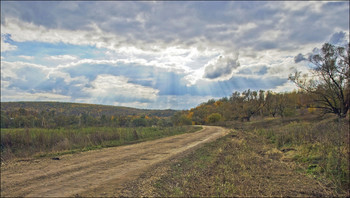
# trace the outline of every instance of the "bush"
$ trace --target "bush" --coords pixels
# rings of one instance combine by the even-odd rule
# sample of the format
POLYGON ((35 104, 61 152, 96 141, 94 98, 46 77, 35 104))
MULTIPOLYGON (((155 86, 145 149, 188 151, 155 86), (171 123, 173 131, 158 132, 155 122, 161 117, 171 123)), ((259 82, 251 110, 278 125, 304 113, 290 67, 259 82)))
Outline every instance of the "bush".
POLYGON ((216 123, 222 120, 222 116, 218 113, 214 113, 210 114, 207 118, 207 122, 211 124, 216 123))
POLYGON ((132 120, 132 125, 135 127, 146 127, 148 124, 146 119, 144 118, 136 118, 132 120))

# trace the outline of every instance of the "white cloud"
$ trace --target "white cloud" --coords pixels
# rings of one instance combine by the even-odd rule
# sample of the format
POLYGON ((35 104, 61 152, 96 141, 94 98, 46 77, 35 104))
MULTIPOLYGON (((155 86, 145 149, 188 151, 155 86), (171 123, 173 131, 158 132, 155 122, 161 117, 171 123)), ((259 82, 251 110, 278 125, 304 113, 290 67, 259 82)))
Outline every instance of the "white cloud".
POLYGON ((12 18, 6 18, 5 23, 1 25, 6 34, 10 34, 12 39, 18 42, 33 41, 52 43, 57 43, 61 42, 76 45, 89 45, 110 50, 107 55, 112 58, 109 60, 98 60, 88 59, 78 60, 78 57, 71 55, 59 55, 46 57, 47 60, 60 61, 67 64, 61 65, 67 67, 84 63, 109 64, 114 64, 118 62, 142 64, 144 66, 154 66, 171 70, 170 71, 191 73, 199 67, 203 66, 203 62, 200 66, 198 63, 199 59, 207 59, 219 53, 218 49, 203 48, 195 47, 188 47, 180 45, 171 46, 166 46, 160 42, 158 45, 138 41, 128 42, 126 38, 122 36, 104 32, 95 24, 91 25, 92 30, 78 30, 74 31, 61 29, 50 29, 43 26, 38 26, 32 23, 25 22, 12 18), (67 63, 67 61, 75 61, 73 62, 67 63), (124 58, 115 58, 115 56, 120 57, 124 58))
POLYGON ((17 48, 17 46, 12 45, 8 43, 1 42, 1 52, 10 51, 16 50, 17 48))
POLYGON ((62 61, 69 61, 76 60, 77 58, 76 56, 68 55, 59 55, 55 56, 49 56, 45 58, 49 60, 62 61))
MULTIPOLYGON (((60 70, 63 68, 58 67, 54 68, 43 65, 19 61, 13 62, 6 61, 2 61, 1 70, 1 78, 3 79, 7 79, 7 81, 11 81, 11 83, 16 83, 16 81, 21 80, 25 80, 27 75, 28 76, 33 75, 35 76, 31 76, 32 79, 38 81, 43 81, 49 79, 63 78, 66 83, 72 83, 70 82, 75 81, 80 82, 87 85, 88 81, 85 76, 80 76, 72 78, 69 74, 62 71, 60 70), (28 71, 37 71, 35 72, 30 72, 28 71), (40 78, 36 77, 40 75, 40 78)), ((33 81, 29 83, 34 83, 33 81)))
POLYGON ((295 63, 294 57, 290 56, 291 57, 285 57, 284 59, 276 58, 273 57, 273 53, 271 53, 269 58, 268 65, 268 70, 266 76, 273 77, 273 76, 278 77, 286 78, 287 79, 289 75, 293 73, 297 70, 300 71, 309 72, 306 62, 302 62, 298 64, 295 63))
POLYGON ((297 4, 295 3, 289 2, 285 1, 287 2, 275 2, 271 4, 271 7, 273 7, 284 10, 285 11, 293 11, 293 12, 306 9, 313 12, 320 13, 322 10, 322 6, 328 2, 320 1, 315 2, 317 3, 310 1, 311 2, 306 1, 298 2, 297 4))
POLYGON ((16 50, 17 48, 17 46, 13 45, 12 45, 9 43, 5 42, 4 38, 4 34, 2 32, 1 35, 1 52, 10 51, 16 50))
POLYGON ((1 63, 1 77, 2 79, 9 78, 14 79, 12 80, 20 79, 26 74, 25 70, 29 68, 34 69, 38 71, 40 71, 41 74, 45 75, 49 74, 49 72, 53 69, 48 68, 45 66, 37 64, 30 63, 19 61, 15 62, 3 61, 1 63))
POLYGON ((112 103, 112 105, 117 106, 132 107, 134 108, 147 109, 149 108, 149 103, 143 102, 133 101, 135 102, 116 102, 112 103))
POLYGON ((36 57, 32 56, 21 55, 17 57, 28 60, 32 60, 36 57))
POLYGON ((290 92, 296 90, 298 90, 298 88, 293 82, 289 81, 287 81, 287 82, 281 85, 276 87, 277 88, 271 89, 270 90, 270 91, 277 92, 277 93, 290 92))
POLYGON ((159 96, 156 101, 156 102, 148 104, 147 104, 146 108, 155 109, 174 109, 183 110, 193 108, 200 104, 201 103, 206 102, 210 99, 219 99, 219 97, 207 96, 195 96, 188 94, 184 95, 178 96, 159 96))
POLYGON ((91 25, 92 30, 89 31, 85 30, 76 30, 76 31, 61 29, 51 29, 43 26, 39 26, 32 23, 23 22, 18 19, 12 18, 5 18, 4 22, 1 25, 2 32, 5 34, 9 34, 14 41, 20 42, 33 41, 51 43, 57 43, 61 42, 69 44, 78 45, 88 45, 95 46, 98 48, 113 48, 114 45, 119 45, 123 38, 112 34, 109 34, 105 32, 102 34, 101 30, 95 24, 91 25))
POLYGON ((63 101, 68 102, 66 101, 71 101, 71 97, 69 96, 58 94, 48 92, 38 93, 30 93, 23 91, 22 91, 15 89, 1 89, 1 100, 4 101, 63 101))

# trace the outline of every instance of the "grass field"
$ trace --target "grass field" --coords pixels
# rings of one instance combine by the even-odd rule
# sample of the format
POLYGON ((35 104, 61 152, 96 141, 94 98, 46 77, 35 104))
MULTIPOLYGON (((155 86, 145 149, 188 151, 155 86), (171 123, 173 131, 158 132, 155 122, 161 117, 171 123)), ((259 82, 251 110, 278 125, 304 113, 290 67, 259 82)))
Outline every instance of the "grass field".
POLYGON ((16 129, 1 129, 1 160, 4 161, 17 158, 48 156, 52 156, 89 150, 135 143, 148 140, 185 133, 193 132, 201 129, 201 127, 189 126, 181 126, 179 127, 149 127, 127 128, 101 127, 95 127, 71 129, 62 128, 60 129, 42 129, 38 128, 16 129))
POLYGON ((207 145, 173 164, 170 171, 154 183, 154 195, 159 196, 238 196, 346 196, 349 190, 349 168, 348 154, 349 150, 348 123, 345 119, 340 121, 333 118, 321 119, 317 117, 299 118, 292 119, 272 119, 272 118, 247 122, 227 123, 236 130, 229 135, 207 145))
POLYGON ((349 123, 347 119, 339 120, 336 118, 330 118, 317 121, 307 120, 293 121, 284 125, 268 127, 255 128, 254 132, 268 139, 279 150, 286 153, 284 160, 296 162, 303 167, 305 172, 310 175, 319 179, 326 178, 330 180, 336 188, 335 191, 340 192, 343 190, 349 190, 350 183, 349 178, 349 123))

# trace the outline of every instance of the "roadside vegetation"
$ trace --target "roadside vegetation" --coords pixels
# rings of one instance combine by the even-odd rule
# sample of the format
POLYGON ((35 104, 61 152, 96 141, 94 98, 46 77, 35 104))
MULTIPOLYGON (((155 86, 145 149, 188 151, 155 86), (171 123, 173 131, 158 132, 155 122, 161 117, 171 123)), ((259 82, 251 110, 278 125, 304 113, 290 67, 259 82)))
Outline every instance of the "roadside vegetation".
POLYGON ((169 171, 159 179, 153 182, 153 189, 149 196, 181 197, 238 196, 266 196, 270 197, 283 196, 309 196, 313 197, 336 196, 348 196, 349 186, 349 163, 348 155, 349 149, 347 141, 349 124, 344 121, 340 122, 334 117, 325 119, 320 122, 318 116, 308 116, 304 117, 292 117, 288 119, 276 118, 268 118, 256 120, 249 122, 232 122, 225 126, 233 129, 232 133, 214 142, 210 143, 172 164, 169 171))
POLYGON ((1 129, 1 160, 9 160, 15 158, 52 156, 89 150, 123 145, 145 141, 185 133, 193 132, 201 129, 201 127, 189 126, 180 126, 176 127, 151 127, 123 128, 101 127, 75 128, 45 129, 40 128, 10 129, 1 129))
POLYGON ((295 162, 303 173, 307 174, 319 180, 327 180, 336 193, 344 193, 349 192, 350 187, 349 160, 350 145, 349 122, 347 119, 340 119, 335 116, 320 117, 316 115, 301 116, 287 119, 277 119, 263 120, 247 123, 244 127, 246 131, 250 131, 255 134, 262 136, 268 140, 268 143, 272 143, 277 150, 283 154, 282 162, 295 162))
POLYGON ((178 122, 174 124, 173 119, 176 110, 148 110, 100 105, 70 103, 50 102, 6 102, 1 104, 1 161, 5 161, 18 158, 45 156, 53 156, 108 147, 117 146, 155 139, 199 130, 202 127, 186 126, 178 122))

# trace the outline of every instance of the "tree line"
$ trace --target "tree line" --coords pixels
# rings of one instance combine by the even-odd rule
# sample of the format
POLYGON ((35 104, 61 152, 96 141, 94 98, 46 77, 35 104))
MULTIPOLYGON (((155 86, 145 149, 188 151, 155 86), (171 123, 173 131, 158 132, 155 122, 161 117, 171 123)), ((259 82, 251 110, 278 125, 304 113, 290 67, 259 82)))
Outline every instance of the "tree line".
POLYGON ((313 106, 311 95, 304 92, 277 93, 261 90, 257 91, 247 90, 241 93, 236 91, 229 97, 225 97, 218 100, 212 99, 196 107, 186 111, 181 111, 177 112, 170 117, 163 117, 143 115, 107 115, 103 114, 99 116, 94 116, 87 113, 81 113, 78 115, 70 114, 72 115, 62 114, 54 110, 43 111, 39 112, 34 110, 28 110, 23 108, 1 111, 1 128, 48 128, 71 127, 85 127, 98 126, 121 127, 134 127, 159 126, 176 126, 198 124, 210 124, 222 121, 238 120, 243 121, 248 121, 255 116, 278 116, 283 117, 309 113, 314 113, 317 109, 313 106))
POLYGON ((249 89, 241 93, 236 91, 229 97, 222 98, 217 101, 213 99, 201 104, 195 108, 182 112, 182 115, 177 115, 179 123, 210 124, 222 121, 238 120, 243 121, 250 121, 252 117, 263 117, 270 116, 274 117, 278 116, 283 117, 299 115, 310 113, 335 114, 340 118, 345 118, 348 114, 350 99, 350 87, 349 83, 350 75, 349 65, 350 61, 350 44, 344 47, 325 43, 319 51, 319 53, 309 55, 308 61, 312 66, 310 71, 312 75, 304 74, 298 71, 294 74, 289 75, 289 79, 299 87, 298 91, 282 93, 277 93, 270 91, 259 90, 257 91, 249 89))
POLYGON ((211 99, 204 103, 203 103, 196 107, 186 111, 182 111, 181 115, 177 115, 179 123, 206 124, 211 124, 223 121, 250 121, 252 117, 286 117, 299 115, 312 114, 318 112, 317 108, 313 104, 311 96, 305 92, 301 91, 296 91, 285 93, 277 93, 270 91, 266 91, 262 90, 256 91, 248 89, 248 90, 241 92, 235 92, 229 97, 225 97, 218 100, 211 99))
POLYGON ((141 115, 109 115, 93 116, 86 113, 82 113, 78 115, 67 115, 58 113, 54 110, 37 112, 32 110, 27 110, 23 108, 18 109, 14 110, 1 111, 1 128, 48 128, 71 127, 87 127, 98 126, 121 127, 138 127, 155 126, 153 125, 162 126, 172 126, 171 119, 168 117, 164 117, 141 115))

